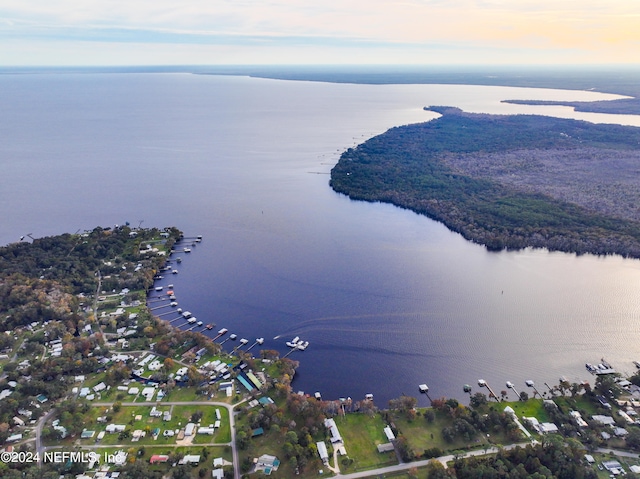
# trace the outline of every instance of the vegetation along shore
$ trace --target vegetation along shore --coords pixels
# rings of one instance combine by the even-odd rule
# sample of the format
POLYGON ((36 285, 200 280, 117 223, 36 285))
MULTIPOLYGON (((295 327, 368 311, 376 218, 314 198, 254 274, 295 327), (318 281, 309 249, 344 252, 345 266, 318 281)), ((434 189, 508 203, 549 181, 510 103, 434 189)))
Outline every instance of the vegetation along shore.
POLYGON ((429 107, 443 116, 430 122, 393 128, 342 154, 331 174, 331 187, 355 200, 388 202, 435 219, 466 238, 494 250, 534 247, 574 253, 612 254, 640 258, 640 212, 637 208, 640 182, 636 167, 640 154, 640 128, 594 124, 580 121, 528 115, 504 116, 466 113, 451 107, 429 107))
POLYGON ((475 392, 468 385, 469 407, 454 398, 431 398, 431 408, 416 408, 416 398, 404 395, 378 406, 372 397, 328 399, 295 392, 291 385, 298 363, 265 348, 256 353, 238 348, 227 354, 219 343, 198 332, 181 330, 155 315, 157 311, 173 311, 180 316, 169 294, 153 284, 160 271, 177 268, 182 233, 177 228, 143 229, 125 226, 23 241, 0 248, 0 368, 0 476, 9 479, 187 478, 294 477, 370 477, 439 479, 454 478, 596 478, 624 472, 632 479, 640 468, 640 420, 640 373, 624 378, 609 365, 587 368, 595 377, 594 384, 561 382, 540 392, 531 381, 519 394, 509 382, 506 390, 494 393, 483 380, 475 392))

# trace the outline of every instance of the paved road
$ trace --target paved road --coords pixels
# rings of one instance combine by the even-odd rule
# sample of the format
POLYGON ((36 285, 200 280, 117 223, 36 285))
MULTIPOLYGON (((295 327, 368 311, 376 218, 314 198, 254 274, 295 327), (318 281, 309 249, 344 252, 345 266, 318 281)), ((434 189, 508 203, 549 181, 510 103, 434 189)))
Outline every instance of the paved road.
MULTIPOLYGON (((394 466, 392 466, 347 474, 339 474, 334 477, 348 479, 367 478, 379 475, 400 472, 416 467, 425 467, 430 461, 435 460, 439 461, 446 467, 447 463, 454 460, 455 456, 453 455, 447 455, 431 459, 399 464, 394 466)), ((460 455, 457 457, 464 457, 479 456, 497 453, 499 449, 494 447, 490 448, 470 451, 460 455)), ((524 447, 531 443, 521 443, 504 446, 503 449, 507 450, 519 447, 524 447)))
POLYGON ((46 448, 42 444, 41 437, 42 429, 44 425, 55 413, 55 409, 51 409, 51 410, 41 417, 38 422, 35 429, 35 447, 38 454, 38 463, 39 467, 42 467, 42 454, 46 448))
POLYGON ((638 453, 631 452, 613 449, 607 448, 598 448, 597 447, 596 452, 606 454, 610 453, 618 456, 638 459, 640 456, 638 453))

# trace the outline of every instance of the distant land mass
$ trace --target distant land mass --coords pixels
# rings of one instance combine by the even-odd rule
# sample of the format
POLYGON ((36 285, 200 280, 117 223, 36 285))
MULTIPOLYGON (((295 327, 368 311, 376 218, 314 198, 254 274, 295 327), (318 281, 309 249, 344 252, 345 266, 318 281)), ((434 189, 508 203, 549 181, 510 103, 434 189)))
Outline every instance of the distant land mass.
POLYGON ((614 254, 640 259, 640 128, 614 125, 592 124, 588 122, 530 115, 508 116, 466 113, 452 107, 429 107, 443 116, 430 122, 393 128, 344 153, 332 171, 330 184, 334 190, 357 200, 387 202, 422 214, 441 222, 467 239, 486 246, 490 250, 517 249, 532 247, 575 253, 614 254))
POLYGON ((469 66, 441 65, 371 65, 365 66, 313 65, 295 66, 263 65, 259 66, 223 66, 201 67, 198 73, 245 75, 256 77, 288 80, 364 84, 451 84, 561 89, 593 91, 623 95, 630 97, 611 101, 577 102, 544 102, 522 99, 505 102, 534 105, 560 105, 573 107, 577 111, 616 114, 640 114, 640 68, 636 66, 514 66, 480 65, 469 66))
POLYGON ((513 101, 507 98, 507 102, 533 105, 548 104, 571 106, 578 111, 617 114, 640 114, 640 67, 636 65, 597 65, 593 66, 489 65, 176 65, 164 66, 149 66, 55 67, 0 67, 0 74, 73 73, 183 73, 219 75, 234 75, 286 80, 363 84, 452 84, 583 90, 624 95, 630 98, 607 101, 583 102, 539 102, 534 100, 520 99, 513 101))

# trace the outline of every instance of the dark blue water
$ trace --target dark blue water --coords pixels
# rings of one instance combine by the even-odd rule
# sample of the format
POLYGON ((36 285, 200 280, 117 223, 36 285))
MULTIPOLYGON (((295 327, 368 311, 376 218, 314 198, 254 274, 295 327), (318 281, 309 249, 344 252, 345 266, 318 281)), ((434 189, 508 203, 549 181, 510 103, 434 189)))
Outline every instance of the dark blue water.
MULTIPOLYGON (((325 398, 374 394, 379 405, 402 393, 417 394, 417 384, 427 382, 433 396, 462 396, 462 385, 484 377, 498 391, 508 379, 523 387, 525 379, 556 382, 561 374, 572 380, 589 379, 583 364, 605 357, 620 369, 631 371, 633 359, 640 359, 640 263, 636 261, 531 251, 492 254, 428 219, 388 205, 353 202, 328 188, 329 172, 342 151, 392 126, 433 118, 421 108, 433 104, 456 105, 466 110, 502 113, 536 112, 579 117, 569 109, 504 105, 498 100, 510 98, 575 100, 600 97, 594 93, 444 85, 402 86, 343 85, 180 74, 52 74, 48 75, 0 75, 0 196, 2 200, 0 242, 9 243, 28 233, 40 236, 128 222, 145 226, 176 225, 189 235, 204 234, 204 239, 179 266, 180 273, 165 280, 174 284, 180 305, 206 323, 212 322, 250 340, 266 337, 265 348, 287 351, 284 342, 297 335, 312 343, 306 351, 290 356, 302 362, 293 387, 312 393, 320 390, 325 398)), ((580 114, 580 118, 639 123, 637 118, 580 114)))

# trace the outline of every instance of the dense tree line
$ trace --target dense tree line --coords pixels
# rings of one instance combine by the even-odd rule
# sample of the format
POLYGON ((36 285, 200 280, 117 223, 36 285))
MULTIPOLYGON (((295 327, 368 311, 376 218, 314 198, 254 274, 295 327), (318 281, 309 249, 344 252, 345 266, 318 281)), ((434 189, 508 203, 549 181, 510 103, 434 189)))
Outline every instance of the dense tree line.
MULTIPOLYGON (((136 230, 136 236, 132 237, 130 228, 126 226, 112 229, 97 228, 83 234, 64 234, 56 236, 34 239, 32 243, 18 242, 0 248, 0 327, 6 331, 35 321, 52 320, 66 320, 77 311, 78 303, 76 295, 80 293, 94 294, 97 284, 97 270, 105 277, 117 273, 117 283, 105 281, 102 288, 112 288, 146 289, 152 285, 154 273, 165 259, 158 256, 142 256, 138 253, 142 245, 159 236, 160 231, 156 229, 136 230), (143 262, 146 268, 139 272, 126 265, 143 262)), ((181 232, 175 228, 166 229, 170 236, 165 240, 168 249, 179 239, 181 232)))
POLYGON ((478 178, 456 172, 442 160, 445 155, 501 152, 526 149, 563 150, 588 147, 635 151, 640 148, 640 129, 613 125, 596 125, 578 121, 525 115, 505 116, 466 114, 451 108, 431 108, 443 114, 441 118, 428 123, 394 128, 343 154, 331 173, 331 185, 333 189, 358 200, 387 202, 423 214, 443 223, 452 230, 492 250, 538 247, 567 252, 619 255, 640 258, 640 223, 612 217, 588 210, 576 204, 558 200, 543 194, 521 190, 484 178, 478 178))
POLYGON ((554 106, 559 105, 572 107, 577 111, 585 112, 604 113, 625 114, 636 115, 640 113, 640 98, 622 98, 624 99, 595 101, 590 102, 584 101, 555 101, 533 100, 508 100, 504 103, 509 103, 525 105, 550 105, 554 106))
POLYGON ((560 479, 596 479, 597 475, 593 469, 586 466, 584 459, 584 450, 574 440, 567 443, 548 441, 538 445, 499 451, 497 455, 478 458, 474 457, 454 460, 453 472, 456 479, 560 479))

